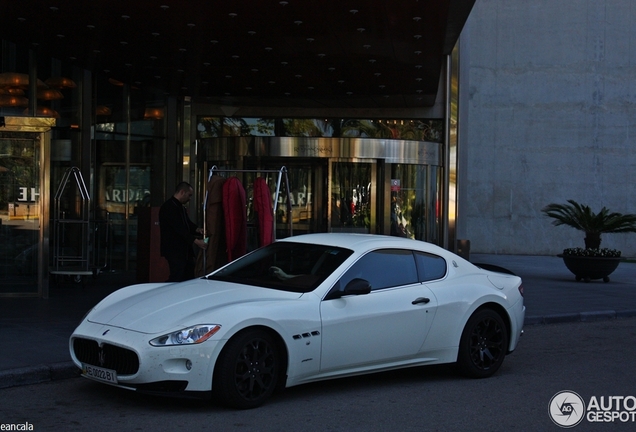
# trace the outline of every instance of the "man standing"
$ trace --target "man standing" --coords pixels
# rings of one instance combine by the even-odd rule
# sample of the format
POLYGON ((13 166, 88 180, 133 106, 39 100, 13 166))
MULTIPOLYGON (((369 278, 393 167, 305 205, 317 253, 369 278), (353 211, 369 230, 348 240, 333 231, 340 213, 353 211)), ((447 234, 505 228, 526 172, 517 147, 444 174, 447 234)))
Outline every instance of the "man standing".
POLYGON ((193 245, 205 250, 207 245, 202 239, 196 237, 197 234, 203 234, 203 230, 191 221, 184 206, 188 203, 193 194, 193 187, 188 182, 182 182, 177 185, 174 195, 161 206, 159 213, 161 254, 168 261, 170 270, 169 282, 178 282, 194 278, 194 252, 193 245))

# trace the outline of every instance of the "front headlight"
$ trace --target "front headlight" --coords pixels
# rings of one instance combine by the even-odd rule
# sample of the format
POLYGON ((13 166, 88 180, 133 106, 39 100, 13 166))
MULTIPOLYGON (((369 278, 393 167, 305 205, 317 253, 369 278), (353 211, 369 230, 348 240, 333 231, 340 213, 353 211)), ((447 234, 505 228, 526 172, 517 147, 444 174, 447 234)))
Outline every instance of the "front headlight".
POLYGON ((151 346, 166 346, 190 344, 196 344, 204 342, 218 331, 222 326, 215 324, 205 324, 203 325, 197 325, 165 335, 156 338, 150 341, 151 346))

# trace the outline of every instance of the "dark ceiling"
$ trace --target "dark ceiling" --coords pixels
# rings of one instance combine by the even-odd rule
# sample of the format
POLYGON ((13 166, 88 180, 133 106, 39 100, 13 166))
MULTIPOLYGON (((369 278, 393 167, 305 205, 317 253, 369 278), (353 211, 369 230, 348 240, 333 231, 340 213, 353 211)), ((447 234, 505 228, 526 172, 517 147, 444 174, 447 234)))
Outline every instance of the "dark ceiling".
POLYGON ((434 104, 445 54, 450 53, 476 0, 224 0, 16 0, 4 2, 0 9, 0 34, 3 39, 81 66, 94 71, 105 72, 112 79, 138 86, 152 86, 208 103, 239 106, 293 106, 309 108, 347 107, 390 108, 426 107, 434 104))

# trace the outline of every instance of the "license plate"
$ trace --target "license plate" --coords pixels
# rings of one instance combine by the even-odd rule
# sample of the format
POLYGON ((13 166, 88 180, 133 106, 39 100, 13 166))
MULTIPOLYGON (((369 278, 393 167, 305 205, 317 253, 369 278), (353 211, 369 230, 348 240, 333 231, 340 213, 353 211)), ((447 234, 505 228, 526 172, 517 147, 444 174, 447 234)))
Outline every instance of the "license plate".
POLYGON ((116 371, 108 369, 97 367, 91 365, 83 364, 82 367, 82 374, 86 377, 101 381, 106 382, 113 384, 118 384, 116 371))

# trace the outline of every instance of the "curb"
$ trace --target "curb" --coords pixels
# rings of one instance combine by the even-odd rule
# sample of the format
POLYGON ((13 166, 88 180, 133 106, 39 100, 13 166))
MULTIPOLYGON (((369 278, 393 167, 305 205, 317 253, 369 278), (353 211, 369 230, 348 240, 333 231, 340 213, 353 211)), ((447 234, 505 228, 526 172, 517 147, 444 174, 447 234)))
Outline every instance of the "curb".
POLYGON ((632 310, 627 310, 617 311, 613 310, 585 312, 565 314, 559 314, 540 316, 535 316, 529 315, 525 317, 524 326, 527 326, 543 324, 554 324, 576 322, 591 322, 616 319, 621 318, 631 318, 636 317, 636 309, 632 310))
POLYGON ((4 371, 0 371, 0 389, 18 386, 34 384, 51 381, 72 378, 80 376, 80 370, 74 363, 69 361, 69 362, 54 363, 50 365, 44 365, 44 364, 28 367, 13 369, 4 371))

